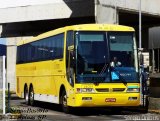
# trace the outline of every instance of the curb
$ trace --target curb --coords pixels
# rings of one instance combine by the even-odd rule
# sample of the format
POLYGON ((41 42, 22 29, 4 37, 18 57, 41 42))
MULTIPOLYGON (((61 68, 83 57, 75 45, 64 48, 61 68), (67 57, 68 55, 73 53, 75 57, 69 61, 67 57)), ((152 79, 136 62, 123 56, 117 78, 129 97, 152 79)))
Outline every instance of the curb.
POLYGON ((160 110, 148 110, 149 113, 153 113, 160 114, 160 110))
POLYGON ((0 116, 0 120, 4 119, 8 120, 13 119, 19 119, 17 118, 21 116, 21 114, 15 114, 7 113, 9 114, 1 115, 0 116))

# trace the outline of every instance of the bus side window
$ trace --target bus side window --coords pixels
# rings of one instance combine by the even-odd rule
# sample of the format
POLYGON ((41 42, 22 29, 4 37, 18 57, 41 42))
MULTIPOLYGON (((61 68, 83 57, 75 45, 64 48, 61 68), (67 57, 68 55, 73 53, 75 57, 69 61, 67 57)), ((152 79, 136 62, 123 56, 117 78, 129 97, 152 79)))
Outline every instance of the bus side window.
POLYGON ((74 36, 73 31, 68 31, 67 34, 66 42, 67 40, 66 44, 67 42, 66 47, 66 64, 67 78, 71 86, 74 86, 74 75, 75 69, 74 66, 75 68, 74 64, 74 60, 75 62, 74 57, 74 48, 73 50, 69 50, 67 49, 71 46, 74 46, 74 36))
POLYGON ((60 35, 56 35, 54 39, 55 39, 55 44, 54 42, 55 45, 55 49, 54 47, 55 53, 55 57, 58 58, 63 58, 63 51, 64 47, 63 49, 64 45, 64 34, 58 34, 60 35))

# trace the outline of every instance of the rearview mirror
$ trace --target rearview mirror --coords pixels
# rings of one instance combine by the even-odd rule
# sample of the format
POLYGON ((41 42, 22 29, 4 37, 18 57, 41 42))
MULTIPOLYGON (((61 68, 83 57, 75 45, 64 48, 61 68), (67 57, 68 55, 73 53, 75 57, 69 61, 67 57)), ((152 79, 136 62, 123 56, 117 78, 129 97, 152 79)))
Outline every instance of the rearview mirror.
POLYGON ((70 46, 68 48, 69 51, 73 51, 74 49, 74 45, 70 46))

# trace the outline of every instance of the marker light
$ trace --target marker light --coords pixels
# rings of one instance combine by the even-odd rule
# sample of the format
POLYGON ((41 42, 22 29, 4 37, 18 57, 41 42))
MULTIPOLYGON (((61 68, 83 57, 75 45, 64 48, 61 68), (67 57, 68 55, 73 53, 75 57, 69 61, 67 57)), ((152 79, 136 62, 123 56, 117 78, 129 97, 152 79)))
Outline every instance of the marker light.
POLYGON ((140 92, 140 89, 138 88, 129 88, 128 87, 127 92, 140 92))
POLYGON ((129 97, 128 100, 137 100, 139 98, 135 97, 129 97))
POLYGON ((82 100, 87 101, 93 100, 92 99, 92 97, 82 97, 82 100))

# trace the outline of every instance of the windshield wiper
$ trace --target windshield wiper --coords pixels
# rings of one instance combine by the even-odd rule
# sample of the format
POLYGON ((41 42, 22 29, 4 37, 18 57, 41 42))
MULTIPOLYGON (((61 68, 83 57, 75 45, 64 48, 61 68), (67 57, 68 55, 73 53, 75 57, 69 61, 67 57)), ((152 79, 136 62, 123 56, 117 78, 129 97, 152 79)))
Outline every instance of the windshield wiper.
POLYGON ((106 62, 102 69, 99 75, 102 75, 106 70, 108 68, 108 64, 106 62))
POLYGON ((107 61, 105 55, 104 57, 105 63, 99 75, 101 75, 105 72, 108 67, 109 64, 105 61, 107 61))

